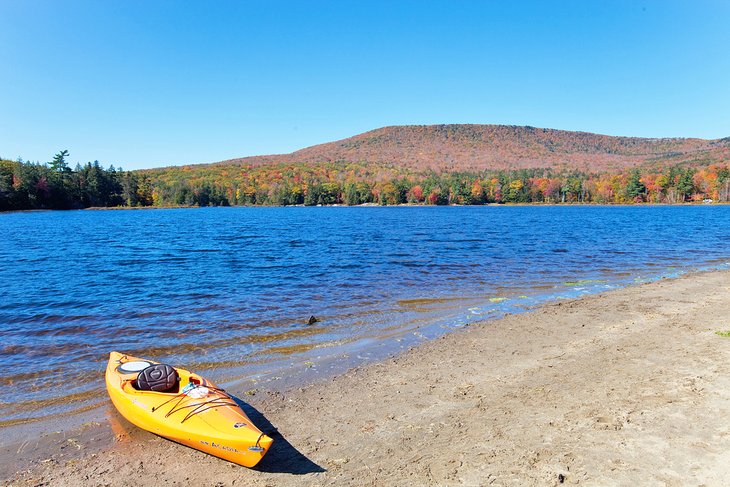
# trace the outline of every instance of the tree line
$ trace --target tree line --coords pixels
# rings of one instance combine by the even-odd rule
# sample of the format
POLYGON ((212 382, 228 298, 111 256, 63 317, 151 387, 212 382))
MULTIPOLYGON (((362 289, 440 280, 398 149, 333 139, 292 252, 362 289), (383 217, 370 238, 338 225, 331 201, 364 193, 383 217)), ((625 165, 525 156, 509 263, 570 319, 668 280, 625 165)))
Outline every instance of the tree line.
POLYGON ((145 194, 151 194, 151 188, 145 191, 144 185, 152 182, 131 173, 113 167, 103 168, 98 161, 79 164, 73 169, 67 164, 68 150, 63 150, 56 154, 50 162, 46 163, 0 160, 0 210, 49 209, 78 209, 92 207, 147 206, 152 204, 151 199, 145 199, 145 194))
POLYGON ((429 205, 511 203, 676 203, 707 200, 730 202, 730 165, 721 163, 697 167, 673 166, 662 169, 633 169, 622 172, 589 173, 572 171, 559 172, 549 169, 524 169, 513 171, 414 172, 394 165, 338 162, 261 165, 211 165, 172 167, 152 170, 124 171, 113 166, 104 169, 98 161, 77 164, 73 170, 67 163, 68 151, 63 150, 47 163, 0 160, 0 210, 47 209, 73 209, 95 207, 284 205, 349 205, 372 204, 388 205, 409 204, 429 205))

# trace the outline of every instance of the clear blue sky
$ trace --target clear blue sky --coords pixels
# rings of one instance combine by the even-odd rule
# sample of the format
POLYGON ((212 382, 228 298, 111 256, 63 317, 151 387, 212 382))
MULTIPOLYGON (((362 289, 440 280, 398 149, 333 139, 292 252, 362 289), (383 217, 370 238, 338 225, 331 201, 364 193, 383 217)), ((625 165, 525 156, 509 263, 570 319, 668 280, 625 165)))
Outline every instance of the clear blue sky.
POLYGON ((478 123, 513 124, 636 136, 687 136, 711 138, 730 136, 730 2, 726 1, 461 1, 243 1, 237 2, 0 0, 0 156, 47 162, 59 149, 69 149, 72 163, 95 160, 127 169, 214 161, 241 156, 286 152, 393 124, 478 123))

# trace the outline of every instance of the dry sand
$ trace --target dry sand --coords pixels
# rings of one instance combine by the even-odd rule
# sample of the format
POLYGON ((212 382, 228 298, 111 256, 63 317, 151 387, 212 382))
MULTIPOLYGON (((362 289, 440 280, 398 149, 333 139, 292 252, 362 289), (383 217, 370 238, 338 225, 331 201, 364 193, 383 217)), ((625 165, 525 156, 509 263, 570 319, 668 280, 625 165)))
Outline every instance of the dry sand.
POLYGON ((730 339, 714 333, 730 329, 730 272, 722 271, 685 276, 550 305, 533 312, 476 325, 420 346, 386 362, 360 367, 324 383, 318 383, 283 394, 261 394, 244 398, 253 405, 253 419, 275 438, 275 445, 256 470, 239 467, 140 431, 116 416, 109 418, 117 434, 114 446, 93 451, 81 439, 70 449, 80 451, 75 459, 58 449, 5 481, 15 485, 221 485, 269 486, 344 485, 556 485, 560 483, 594 485, 730 485, 730 339))

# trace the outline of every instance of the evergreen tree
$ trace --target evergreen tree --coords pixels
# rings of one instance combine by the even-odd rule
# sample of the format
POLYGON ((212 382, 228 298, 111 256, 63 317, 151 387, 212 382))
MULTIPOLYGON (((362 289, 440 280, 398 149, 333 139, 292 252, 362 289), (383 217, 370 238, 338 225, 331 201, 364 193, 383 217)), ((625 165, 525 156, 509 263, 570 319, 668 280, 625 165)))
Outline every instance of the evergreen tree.
POLYGON ((694 177, 695 172, 692 168, 687 168, 682 174, 679 178, 677 185, 677 190, 682 197, 683 201, 687 201, 688 198, 695 192, 694 177))
POLYGON ((320 200, 320 195, 322 191, 321 185, 318 182, 310 181, 307 186, 307 191, 305 195, 303 204, 306 206, 313 206, 319 204, 320 200))
POLYGON ((122 178, 122 197, 125 206, 133 207, 138 205, 139 201, 138 196, 138 189, 139 189, 136 176, 130 172, 125 172, 122 178))
POLYGON ((53 160, 49 163, 52 170, 57 173, 67 173, 71 171, 64 159, 69 156, 68 150, 63 150, 54 155, 53 160))
POLYGON ((639 199, 644 200, 646 193, 646 187, 641 180, 641 175, 639 169, 633 169, 630 173, 626 188, 626 194, 627 198, 633 201, 639 199))
POLYGON ((360 204, 357 188, 354 183, 346 183, 344 190, 344 202, 346 205, 353 206, 360 204))

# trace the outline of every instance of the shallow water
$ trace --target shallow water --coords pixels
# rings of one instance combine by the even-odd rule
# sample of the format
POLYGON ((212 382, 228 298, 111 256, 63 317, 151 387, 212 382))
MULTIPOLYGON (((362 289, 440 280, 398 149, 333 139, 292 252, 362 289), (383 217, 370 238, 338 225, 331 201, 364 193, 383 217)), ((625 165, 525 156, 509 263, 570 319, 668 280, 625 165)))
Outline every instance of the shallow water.
POLYGON ((336 359, 359 360, 381 356, 471 322, 523 310, 551 299, 567 298, 694 270, 730 266, 730 206, 543 207, 486 207, 225 208, 12 213, 0 215, 0 375, 0 426, 77 411, 106 402, 102 375, 109 350, 117 350, 199 370, 225 385, 241 389, 244 380, 281 375, 336 359), (322 320, 310 327, 306 323, 311 314, 322 320))

